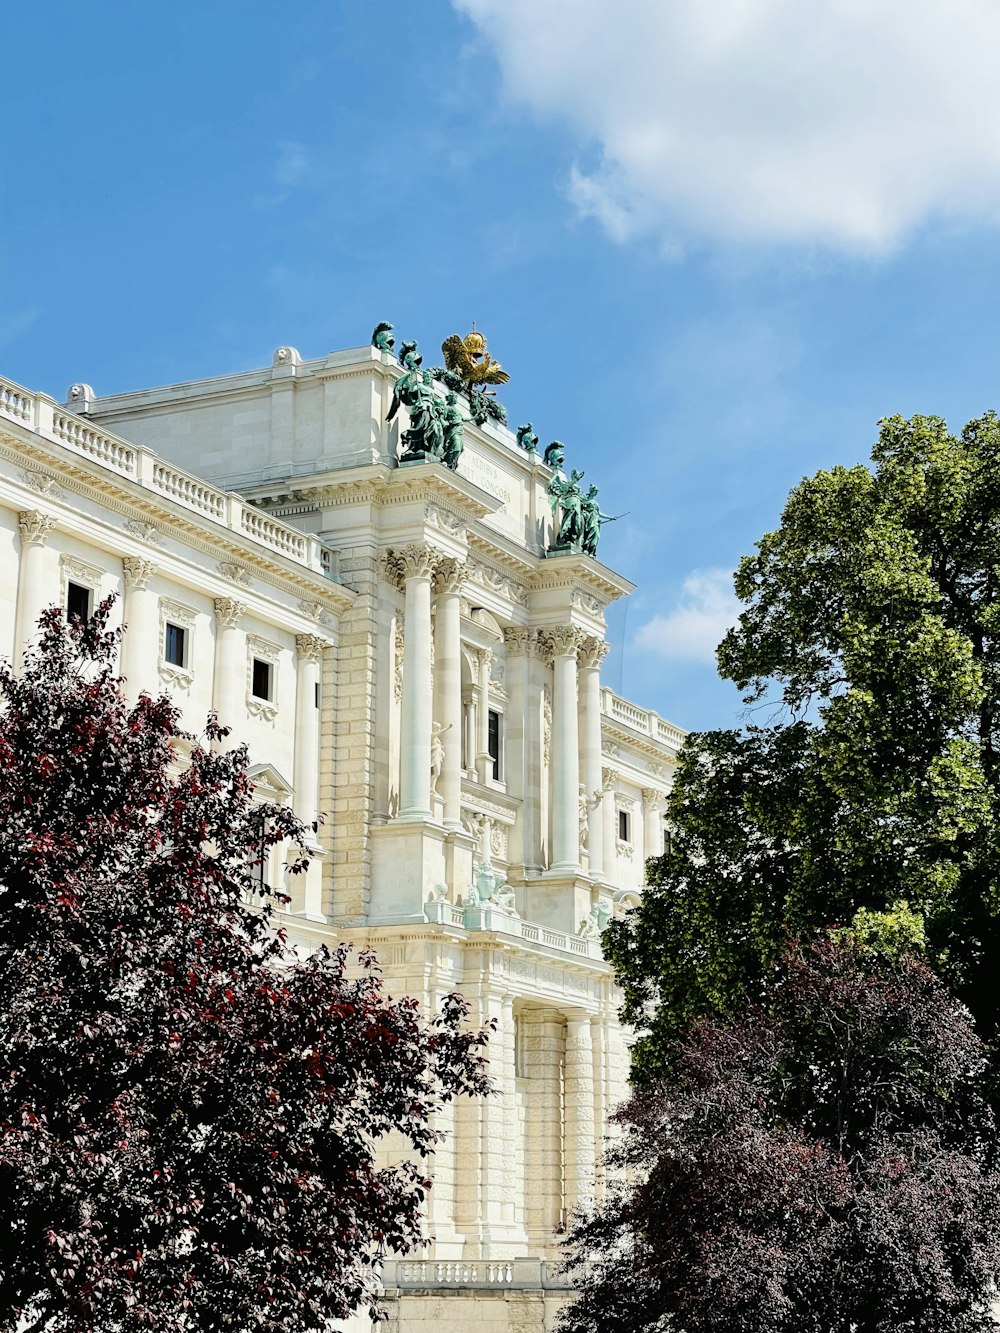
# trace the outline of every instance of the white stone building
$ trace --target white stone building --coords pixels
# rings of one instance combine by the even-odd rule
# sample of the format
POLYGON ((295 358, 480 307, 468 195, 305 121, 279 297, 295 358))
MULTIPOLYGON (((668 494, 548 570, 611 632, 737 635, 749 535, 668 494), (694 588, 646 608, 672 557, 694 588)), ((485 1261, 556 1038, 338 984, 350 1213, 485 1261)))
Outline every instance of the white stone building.
POLYGON ((349 938, 376 948, 392 991, 415 994, 430 1005, 456 989, 472 1003, 475 1019, 499 1022, 489 1058, 498 1096, 449 1109, 428 1212, 433 1243, 424 1255, 386 1263, 386 1283, 394 1325, 407 1330, 433 1319, 439 1333, 464 1333, 472 1318, 521 1330, 549 1328, 566 1283, 556 1273, 559 1231, 574 1205, 600 1189, 596 1168, 604 1120, 626 1088, 627 1054, 609 969, 597 938, 604 921, 642 889, 645 858, 663 850, 663 801, 682 732, 600 685, 605 608, 633 585, 588 555, 549 556, 549 469, 500 426, 468 427, 457 473, 437 463, 397 465, 399 422, 385 420, 400 366, 389 354, 364 346, 305 363, 292 348, 279 348, 269 369, 98 399, 86 384, 73 385, 67 406, 0 380, 0 642, 0 651, 18 656, 42 607, 56 600, 79 610, 114 588, 126 624, 122 668, 130 690, 167 688, 183 708, 185 726, 198 731, 210 706, 248 743, 263 796, 289 802, 310 826, 320 816, 316 859, 305 883, 291 879, 290 932, 305 944, 349 938))

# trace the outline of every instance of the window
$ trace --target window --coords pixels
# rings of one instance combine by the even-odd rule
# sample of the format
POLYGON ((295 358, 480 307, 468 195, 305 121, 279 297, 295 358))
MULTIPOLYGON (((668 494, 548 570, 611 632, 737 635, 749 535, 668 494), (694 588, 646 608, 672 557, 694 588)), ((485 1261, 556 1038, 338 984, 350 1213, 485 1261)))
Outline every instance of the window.
POLYGON ((314 705, 316 709, 319 709, 321 705, 321 688, 319 682, 314 682, 314 705))
POLYGON ((491 709, 488 713, 488 736, 487 740, 489 757, 491 761, 491 776, 496 781, 500 781, 501 771, 501 718, 500 713, 491 709))
POLYGON ((254 657, 252 661, 252 671, 251 692, 254 697, 268 701, 272 701, 273 683, 273 664, 260 658, 254 657))
POLYGON ((631 818, 629 812, 623 809, 619 809, 618 814, 618 836, 620 842, 627 843, 631 843, 631 818))
POLYGON ((171 665, 181 667, 186 667, 187 639, 187 632, 185 628, 168 621, 164 628, 164 660, 171 665))
POLYGON ((92 589, 82 584, 67 580, 66 591, 66 610, 67 618, 78 617, 82 620, 88 620, 91 614, 92 589))

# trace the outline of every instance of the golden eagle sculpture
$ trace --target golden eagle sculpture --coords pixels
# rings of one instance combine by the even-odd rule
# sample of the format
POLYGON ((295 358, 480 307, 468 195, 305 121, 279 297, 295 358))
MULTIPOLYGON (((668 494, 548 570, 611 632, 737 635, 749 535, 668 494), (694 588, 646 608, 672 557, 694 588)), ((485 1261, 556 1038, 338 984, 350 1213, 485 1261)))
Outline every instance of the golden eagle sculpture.
POLYGON ((464 339, 456 334, 449 336, 441 345, 447 369, 462 380, 466 386, 500 385, 509 382, 509 375, 488 354, 486 337, 474 329, 464 339))

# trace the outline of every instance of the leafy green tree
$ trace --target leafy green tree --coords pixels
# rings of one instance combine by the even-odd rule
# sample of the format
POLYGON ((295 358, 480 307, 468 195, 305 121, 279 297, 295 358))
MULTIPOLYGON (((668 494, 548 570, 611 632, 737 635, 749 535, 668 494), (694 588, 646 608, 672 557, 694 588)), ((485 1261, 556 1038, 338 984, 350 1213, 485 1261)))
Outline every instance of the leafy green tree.
POLYGON ((684 747, 668 811, 673 830, 669 852, 653 866, 654 883, 633 915, 608 927, 605 947, 625 990, 624 1016, 645 1031, 635 1054, 639 1080, 662 1071, 672 1037, 693 1017, 731 1011, 779 957, 788 939, 818 926, 847 925, 860 912, 882 915, 901 902, 921 918, 930 962, 969 1007, 984 1038, 996 1039, 1000 1005, 995 973, 1000 946, 1000 422, 990 413, 953 436, 937 417, 883 420, 872 465, 819 472, 792 490, 777 531, 767 534, 736 572, 735 587, 746 608, 718 650, 720 673, 744 691, 749 718, 743 729, 693 734, 684 747))
POLYGON ((739 1006, 732 1016, 697 1020, 671 1049, 671 1077, 639 1091, 616 1116, 624 1131, 611 1156, 618 1173, 603 1202, 572 1228, 569 1249, 579 1273, 577 1298, 560 1316, 560 1333, 834 1333, 985 1333, 995 1327, 989 1308, 1000 1258, 1000 1183, 993 1162, 993 1118, 979 1087, 986 1052, 965 1011, 919 957, 897 951, 904 931, 872 930, 870 920, 857 938, 821 939, 808 948, 790 950, 768 978, 759 1000, 739 1006))

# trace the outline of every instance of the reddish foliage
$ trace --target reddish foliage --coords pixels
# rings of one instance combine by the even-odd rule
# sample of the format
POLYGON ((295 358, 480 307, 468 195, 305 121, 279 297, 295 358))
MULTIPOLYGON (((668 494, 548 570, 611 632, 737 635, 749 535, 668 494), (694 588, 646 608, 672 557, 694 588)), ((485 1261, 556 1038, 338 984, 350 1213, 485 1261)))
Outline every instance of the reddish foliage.
MULTIPOLYGON (((107 631, 107 603, 88 624, 66 627, 55 609, 44 615, 42 640, 18 678, 0 665, 0 1232, 0 1309, 5 1327, 22 1319, 51 1330, 256 1329, 306 1333, 373 1300, 377 1256, 418 1242, 428 1178, 413 1162, 378 1169, 373 1145, 391 1130, 405 1136, 419 1159, 434 1151, 433 1112, 457 1094, 487 1092, 483 1032, 467 1030, 465 1002, 451 995, 428 1022, 414 1000, 387 998, 373 957, 323 951, 301 962, 273 925, 274 902, 254 880, 263 843, 300 842, 303 831, 287 808, 255 805, 244 747, 225 752, 195 744, 185 770, 171 777, 178 716, 169 700, 143 697, 129 710, 112 672, 117 636, 107 631)), ((211 719, 209 742, 226 735, 211 719)))
POLYGON ((757 1004, 745 1007, 731 1022, 703 1020, 672 1048, 674 1077, 636 1095, 618 1115, 624 1137, 609 1156, 620 1177, 602 1206, 575 1225, 569 1251, 582 1268, 580 1296, 562 1316, 562 1333, 640 1333, 668 1327, 676 1333, 971 1333, 993 1328, 988 1305, 1000 1259, 1000 1198, 991 1115, 980 1090, 985 1054, 967 1016, 922 961, 865 956, 850 944, 825 942, 789 956, 757 1004))

